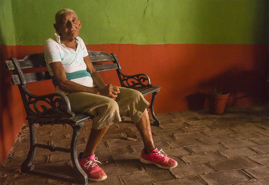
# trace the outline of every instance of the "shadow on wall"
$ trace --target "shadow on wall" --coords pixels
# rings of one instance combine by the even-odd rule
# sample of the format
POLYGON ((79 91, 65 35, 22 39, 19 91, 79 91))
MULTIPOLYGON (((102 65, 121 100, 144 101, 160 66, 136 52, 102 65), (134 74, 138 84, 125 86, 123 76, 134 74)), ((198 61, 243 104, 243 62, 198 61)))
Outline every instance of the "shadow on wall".
POLYGON ((13 142, 12 139, 15 139, 16 135, 15 137, 13 130, 15 129, 13 124, 15 121, 14 117, 11 115, 12 111, 11 110, 15 107, 11 107, 12 103, 11 103, 14 99, 12 91, 11 76, 10 72, 6 69, 5 62, 5 60, 9 59, 9 56, 16 56, 16 54, 15 45, 14 48, 9 46, 1 45, 0 72, 1 83, 0 86, 1 92, 0 97, 1 101, 0 114, 1 118, 0 127, 0 161, 4 160, 5 156, 10 151, 5 151, 6 147, 7 149, 6 143, 7 143, 6 139, 7 139, 11 140, 7 142, 13 142))
POLYGON ((209 89, 208 92, 203 92, 192 94, 186 97, 190 110, 195 110, 202 109, 206 108, 207 93, 216 88, 224 93, 229 93, 231 94, 227 103, 227 107, 242 106, 255 103, 255 104, 259 104, 267 102, 267 86, 266 82, 267 74, 267 68, 266 67, 262 68, 249 71, 243 71, 240 69, 232 69, 225 72, 209 80, 202 82, 198 85, 198 89, 209 89))

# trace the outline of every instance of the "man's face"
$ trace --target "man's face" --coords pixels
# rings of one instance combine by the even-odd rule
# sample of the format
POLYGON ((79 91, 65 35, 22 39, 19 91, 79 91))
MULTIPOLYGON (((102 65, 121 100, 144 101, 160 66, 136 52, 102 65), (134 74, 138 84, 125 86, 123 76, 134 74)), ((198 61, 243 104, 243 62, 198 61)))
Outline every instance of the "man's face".
POLYGON ((74 12, 70 12, 63 14, 54 26, 59 35, 60 35, 62 39, 71 38, 76 38, 79 34, 79 30, 81 27, 81 23, 77 16, 74 12))

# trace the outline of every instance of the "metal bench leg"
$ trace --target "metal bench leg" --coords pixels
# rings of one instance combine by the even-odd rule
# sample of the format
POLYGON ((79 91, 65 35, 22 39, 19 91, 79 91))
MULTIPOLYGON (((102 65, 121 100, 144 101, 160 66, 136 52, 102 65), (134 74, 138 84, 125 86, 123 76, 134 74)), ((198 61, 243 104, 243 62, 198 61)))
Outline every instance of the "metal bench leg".
POLYGON ((86 184, 84 185, 88 184, 88 177, 86 173, 84 171, 80 166, 79 161, 78 163, 77 146, 77 141, 80 131, 81 126, 72 126, 73 128, 73 135, 71 143, 71 157, 73 165, 78 175, 78 179, 77 179, 79 183, 86 184))
POLYGON ((160 126, 161 124, 159 120, 157 118, 154 111, 154 104, 157 93, 158 92, 154 92, 153 94, 152 92, 152 98, 150 106, 152 116, 155 121, 155 124, 154 125, 160 126))
POLYGON ((35 128, 35 127, 34 123, 29 123, 30 139, 30 149, 28 153, 28 155, 26 159, 23 163, 21 167, 21 171, 24 172, 29 172, 33 170, 34 169, 34 165, 32 165, 32 162, 35 156, 36 148, 34 145, 36 143, 35 128))

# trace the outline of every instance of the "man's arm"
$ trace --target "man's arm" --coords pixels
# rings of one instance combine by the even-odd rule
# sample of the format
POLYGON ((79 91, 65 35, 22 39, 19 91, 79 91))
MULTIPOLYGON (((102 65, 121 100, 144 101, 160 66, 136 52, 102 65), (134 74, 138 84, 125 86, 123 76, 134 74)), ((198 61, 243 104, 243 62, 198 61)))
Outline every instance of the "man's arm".
POLYGON ((99 94, 110 97, 115 100, 120 92, 120 91, 118 87, 111 84, 106 85, 103 80, 99 74, 95 69, 92 64, 91 60, 90 60, 89 56, 85 56, 87 57, 84 57, 84 61, 87 67, 87 70, 91 75, 95 85, 97 86, 98 90, 97 90, 99 94))
POLYGON ((91 62, 89 57, 84 57, 84 60, 87 66, 87 70, 91 73, 94 83, 96 84, 97 88, 84 86, 74 82, 67 79, 65 71, 61 62, 56 62, 50 63, 50 66, 53 72, 54 76, 55 79, 60 90, 71 93, 74 92, 86 92, 95 94, 102 95, 109 97, 113 99, 116 99, 119 92, 119 88, 110 84, 106 85, 103 81, 101 77, 98 73, 94 68, 91 62))
POLYGON ((74 82, 69 80, 66 78, 66 74, 62 64, 59 60, 59 62, 56 62, 50 63, 50 66, 53 72, 54 76, 55 79, 60 90, 71 93, 74 92, 85 92, 97 94, 100 94, 97 89, 98 88, 91 87, 87 87, 74 82))
POLYGON ((87 57, 84 57, 84 61, 87 67, 87 70, 91 75, 94 82, 94 83, 98 88, 99 89, 105 88, 106 85, 103 80, 99 74, 95 69, 92 64, 91 60, 90 60, 89 56, 85 56, 87 57))

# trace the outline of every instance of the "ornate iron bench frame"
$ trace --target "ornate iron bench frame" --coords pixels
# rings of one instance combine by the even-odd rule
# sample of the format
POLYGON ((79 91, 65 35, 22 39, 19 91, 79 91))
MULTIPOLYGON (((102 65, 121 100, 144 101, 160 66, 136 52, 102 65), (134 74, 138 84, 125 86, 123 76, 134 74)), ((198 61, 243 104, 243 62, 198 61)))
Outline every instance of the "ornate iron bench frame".
MULTIPOLYGON (((55 93, 39 96, 33 94, 27 89, 26 84, 32 82, 47 80, 51 79, 51 78, 46 68, 46 64, 43 53, 37 53, 26 56, 24 59, 19 60, 13 57, 11 59, 6 61, 7 69, 13 72, 12 78, 12 82, 14 85, 18 85, 25 109, 27 115, 26 119, 28 120, 30 133, 30 149, 27 158, 23 163, 21 167, 22 172, 35 172, 76 181, 83 184, 88 184, 88 178, 86 174, 79 165, 77 155, 77 140, 80 132, 80 128, 83 126, 85 121, 92 118, 92 116, 84 114, 76 114, 71 111, 69 99, 63 94, 59 93, 55 93), (48 149, 51 151, 59 151, 71 153, 71 157, 74 168, 77 173, 77 177, 70 177, 65 175, 48 172, 35 169, 32 163, 34 159, 36 150, 36 147, 48 149), (73 133, 71 143, 71 148, 64 148, 36 143, 35 124, 43 125, 54 124, 68 124, 73 128, 73 133), (24 73, 24 69, 34 69, 37 71, 36 69, 46 69, 41 71, 24 73)), ((160 122, 156 117, 154 111, 154 104, 155 98, 161 87, 151 85, 150 79, 146 74, 126 75, 121 72, 121 67, 115 54, 110 54, 98 51, 88 51, 88 52, 93 64, 97 64, 98 62, 102 62, 101 65, 94 65, 95 69, 100 72, 103 71, 116 70, 121 86, 123 87, 135 89, 141 92, 144 96, 152 94, 150 106, 152 116, 155 121, 155 125, 160 126, 160 122), (110 61, 113 63, 106 64, 102 63, 110 61)))

